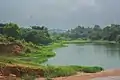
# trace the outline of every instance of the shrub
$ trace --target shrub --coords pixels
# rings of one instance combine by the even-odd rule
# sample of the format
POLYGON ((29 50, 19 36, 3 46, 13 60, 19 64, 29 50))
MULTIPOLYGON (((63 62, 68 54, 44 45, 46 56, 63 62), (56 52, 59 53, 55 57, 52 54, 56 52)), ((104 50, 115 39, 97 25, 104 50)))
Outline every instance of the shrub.
POLYGON ((104 69, 101 67, 90 67, 78 66, 69 66, 72 67, 74 70, 87 73, 94 73, 102 71, 104 69))
POLYGON ((8 37, 8 41, 13 42, 15 41, 15 38, 11 37, 8 37))
POLYGON ((82 70, 83 72, 88 73, 94 73, 99 72, 103 70, 103 68, 99 67, 83 67, 82 70))
POLYGON ((31 53, 32 52, 30 48, 26 48, 25 53, 31 53))
POLYGON ((47 65, 47 66, 44 71, 44 77, 52 78, 55 77, 60 77, 69 76, 75 74, 76 74, 76 72, 73 68, 69 67, 55 67, 47 65))
POLYGON ((4 37, 0 37, 0 42, 6 42, 8 40, 4 37))

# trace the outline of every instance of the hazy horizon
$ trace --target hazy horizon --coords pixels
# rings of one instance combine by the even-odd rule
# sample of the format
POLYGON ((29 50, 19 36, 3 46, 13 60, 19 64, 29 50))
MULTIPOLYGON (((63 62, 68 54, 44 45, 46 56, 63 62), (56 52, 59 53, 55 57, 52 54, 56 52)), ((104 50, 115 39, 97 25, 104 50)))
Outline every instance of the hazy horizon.
POLYGON ((68 29, 73 28, 79 25, 82 25, 87 27, 90 26, 97 24, 103 27, 110 24, 119 24, 120 22, 120 9, 119 11, 120 5, 120 0, 1 0, 0 5, 0 23, 3 22, 13 22, 18 24, 21 26, 41 25, 43 25, 49 27, 47 28, 51 28, 68 29))

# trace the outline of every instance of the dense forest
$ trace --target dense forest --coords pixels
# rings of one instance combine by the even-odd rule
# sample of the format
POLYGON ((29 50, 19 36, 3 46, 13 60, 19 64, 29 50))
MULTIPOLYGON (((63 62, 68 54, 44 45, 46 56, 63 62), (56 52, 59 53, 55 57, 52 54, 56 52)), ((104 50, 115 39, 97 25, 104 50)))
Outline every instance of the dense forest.
POLYGON ((63 40, 72 40, 81 39, 88 40, 86 39, 95 40, 104 40, 120 42, 120 25, 116 24, 112 24, 103 28, 102 28, 98 25, 96 25, 92 28, 90 27, 78 26, 76 28, 67 30, 68 31, 59 32, 54 30, 53 32, 50 32, 47 27, 43 26, 31 26, 28 28, 19 27, 17 24, 12 23, 2 24, 1 22, 0 27, 0 33, 5 36, 9 38, 10 39, 15 39, 24 40, 28 42, 31 42, 35 44, 43 44, 45 45, 50 43, 54 41, 63 40))
MULTIPOLYGON (((58 35, 57 33, 56 37, 57 35, 57 39, 61 39, 74 40, 81 38, 81 39, 85 39, 86 41, 86 39, 95 40, 102 40, 115 41, 120 42, 120 25, 116 24, 112 24, 108 26, 107 26, 103 28, 102 28, 98 25, 96 25, 92 28, 89 27, 87 28, 83 26, 77 26, 76 28, 72 29, 69 30, 63 33, 61 33, 58 35)), ((54 34, 55 36, 55 33, 54 34)))
POLYGON ((48 31, 47 27, 43 26, 42 27, 38 26, 30 26, 30 28, 22 28, 17 25, 17 24, 12 23, 9 23, 5 24, 0 24, 0 31, 1 35, 3 35, 9 39, 18 40, 24 40, 28 42, 31 42, 35 44, 48 44, 53 41, 51 40, 53 39, 51 39, 49 34, 48 31))

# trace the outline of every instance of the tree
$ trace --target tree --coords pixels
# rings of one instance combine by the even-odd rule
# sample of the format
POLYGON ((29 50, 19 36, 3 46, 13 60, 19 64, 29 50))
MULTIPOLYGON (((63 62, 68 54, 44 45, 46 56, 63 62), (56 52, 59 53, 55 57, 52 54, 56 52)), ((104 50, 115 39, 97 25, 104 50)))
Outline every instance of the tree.
POLYGON ((43 32, 34 30, 30 30, 32 31, 29 31, 26 35, 24 39, 29 42, 32 42, 36 44, 47 44, 51 42, 51 41, 50 37, 47 37, 46 34, 45 36, 43 32))
POLYGON ((8 25, 7 23, 3 30, 3 33, 8 36, 11 37, 13 37, 17 39, 20 37, 20 30, 17 24, 12 23, 8 23, 8 25))
POLYGON ((37 26, 32 26, 32 29, 26 29, 22 28, 21 30, 22 34, 21 34, 23 39, 24 39, 29 42, 32 42, 36 44, 47 44, 51 42, 52 40, 50 37, 49 32, 48 34, 48 29, 46 27, 42 26, 43 27, 37 26))
POLYGON ((101 29, 99 25, 95 25, 93 29, 95 31, 100 31, 101 29))
POLYGON ((27 33, 25 37, 25 40, 29 42, 29 41, 32 42, 36 44, 41 43, 39 42, 40 36, 37 35, 39 34, 35 31, 31 31, 27 33))
POLYGON ((101 33, 100 33, 96 31, 95 31, 91 33, 89 37, 90 39, 95 40, 100 40, 102 38, 101 33))
POLYGON ((104 28, 103 31, 103 39, 111 41, 115 41, 117 36, 120 35, 120 25, 115 24, 111 24, 111 25, 104 28))
POLYGON ((6 25, 7 24, 0 23, 0 34, 3 34, 3 29, 6 25))
POLYGON ((120 36, 119 34, 116 38, 116 42, 120 43, 120 36))

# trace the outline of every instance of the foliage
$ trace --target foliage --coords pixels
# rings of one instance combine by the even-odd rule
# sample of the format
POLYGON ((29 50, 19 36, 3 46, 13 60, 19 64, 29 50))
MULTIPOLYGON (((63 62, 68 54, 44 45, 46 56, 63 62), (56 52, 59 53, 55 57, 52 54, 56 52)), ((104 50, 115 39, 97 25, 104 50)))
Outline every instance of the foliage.
POLYGON ((87 73, 92 73, 99 72, 103 70, 103 68, 99 67, 92 67, 80 66, 69 66, 72 67, 74 70, 87 73))
POLYGON ((10 41, 14 41, 13 37, 14 38, 17 39, 21 39, 22 40, 23 39, 28 42, 31 42, 38 45, 40 44, 44 44, 44 45, 48 44, 52 42, 52 39, 51 39, 49 34, 48 31, 47 27, 43 26, 39 27, 41 26, 31 26, 31 28, 21 28, 16 24, 12 23, 9 23, 5 24, 0 24, 1 29, 0 27, 0 33, 4 35, 8 36, 10 41))
POLYGON ((32 52, 30 48, 26 48, 25 53, 31 53, 32 52))
POLYGON ((25 41, 34 43, 35 44, 49 44, 51 41, 52 43, 52 41, 48 32, 47 28, 42 26, 43 27, 36 26, 32 26, 32 29, 26 29, 22 28, 21 31, 21 39, 22 37, 25 41))
POLYGON ((77 26, 76 28, 69 30, 66 32, 62 34, 62 38, 64 35, 64 37, 72 39, 70 40, 75 40, 80 38, 83 39, 99 40, 105 40, 112 41, 116 41, 116 38, 118 41, 118 37, 120 34, 120 25, 116 24, 112 24, 108 26, 107 26, 102 29, 99 25, 96 25, 92 28, 88 28, 90 27, 86 28, 83 26, 77 26))
POLYGON ((92 73, 98 72, 103 70, 103 68, 99 67, 91 67, 77 66, 58 66, 60 67, 55 66, 57 67, 48 65, 44 68, 44 77, 51 78, 56 77, 60 77, 69 76, 77 73, 78 72, 92 73))
POLYGON ((17 24, 12 23, 8 23, 8 25, 7 23, 3 30, 4 34, 10 37, 14 37, 14 38, 18 39, 20 35, 20 30, 17 24))
POLYGON ((68 76, 69 76, 76 73, 76 71, 70 67, 55 67, 48 65, 44 68, 44 73, 45 71, 44 76, 45 77, 51 78, 55 77, 68 76))
POLYGON ((116 40, 116 42, 120 43, 120 35, 117 35, 116 40))
POLYGON ((11 42, 15 42, 15 38, 11 37, 8 37, 7 40, 11 42))
POLYGON ((3 35, 0 35, 0 42, 6 42, 7 41, 8 43, 7 38, 7 37, 3 35))

